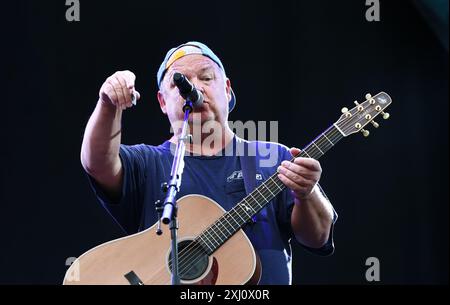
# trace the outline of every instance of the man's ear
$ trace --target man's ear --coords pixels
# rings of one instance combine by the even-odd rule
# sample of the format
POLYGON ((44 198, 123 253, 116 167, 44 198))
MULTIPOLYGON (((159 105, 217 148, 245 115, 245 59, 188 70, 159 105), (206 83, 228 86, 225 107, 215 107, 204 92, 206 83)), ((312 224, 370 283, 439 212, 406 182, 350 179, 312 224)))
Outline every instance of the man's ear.
POLYGON ((226 92, 228 101, 232 100, 231 99, 231 82, 227 77, 226 82, 226 92))
POLYGON ((162 92, 160 91, 158 91, 157 94, 157 98, 159 102, 160 106, 161 109, 164 114, 167 114, 166 107, 166 103, 162 92))

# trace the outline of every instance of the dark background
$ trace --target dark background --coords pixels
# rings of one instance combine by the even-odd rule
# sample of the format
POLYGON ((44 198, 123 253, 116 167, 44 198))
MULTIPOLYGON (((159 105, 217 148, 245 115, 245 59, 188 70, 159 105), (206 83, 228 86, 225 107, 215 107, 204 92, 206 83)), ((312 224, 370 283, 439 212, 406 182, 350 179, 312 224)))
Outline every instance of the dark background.
POLYGON ((137 75, 136 85, 142 96, 139 106, 125 112, 123 123, 123 142, 127 144, 141 143, 158 144, 169 137, 169 125, 156 100, 156 72, 167 50, 188 40, 199 40, 210 46, 222 60, 237 96, 237 105, 229 120, 279 121, 279 142, 292 146, 302 147, 339 118, 341 106, 352 107, 355 99, 362 101, 365 93, 388 92, 393 100, 388 121, 378 120, 381 126, 366 139, 359 134, 347 138, 320 161, 324 170, 321 182, 339 215, 335 230, 336 254, 326 258, 316 257, 295 246, 293 278, 295 284, 365 284, 366 258, 377 257, 381 265, 381 284, 448 284, 448 1, 434 1, 438 6, 423 5, 426 1, 381 1, 380 22, 367 22, 365 1, 91 1, 81 0, 81 22, 67 22, 65 1, 10 1, 2 6, 2 116, 0 218, 1 245, 0 252, 0 283, 33 284, 60 284, 64 278, 66 258, 77 256, 96 245, 124 235, 98 203, 89 187, 79 160, 80 148, 85 125, 96 103, 101 83, 116 70, 129 69, 137 75))

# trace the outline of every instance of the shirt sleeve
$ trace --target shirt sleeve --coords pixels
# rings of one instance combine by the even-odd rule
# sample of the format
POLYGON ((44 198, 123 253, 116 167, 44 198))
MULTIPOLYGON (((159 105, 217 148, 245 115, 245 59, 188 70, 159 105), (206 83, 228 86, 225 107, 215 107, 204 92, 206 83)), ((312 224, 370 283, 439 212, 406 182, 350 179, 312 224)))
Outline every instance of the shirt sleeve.
POLYGON ((119 155, 122 163, 123 173, 123 182, 122 186, 121 197, 115 200, 109 197, 94 179, 89 175, 87 175, 91 186, 97 198, 104 207, 125 232, 129 234, 136 233, 139 229, 142 219, 144 191, 144 184, 146 180, 147 170, 146 162, 145 145, 140 144, 131 146, 121 145, 119 155))
MULTIPOLYGON (((312 248, 305 245, 297 241, 292 230, 291 223, 291 216, 294 205, 294 199, 289 189, 285 188, 280 195, 278 202, 278 212, 277 219, 282 229, 291 239, 300 244, 303 248, 312 253, 318 255, 322 256, 326 256, 330 255, 334 253, 334 242, 333 237, 334 225, 338 217, 338 216, 333 206, 333 219, 332 224, 330 228, 329 237, 326 243, 320 248, 312 248)), ((281 146, 282 152, 280 153, 281 157, 280 163, 284 160, 288 160, 293 159, 287 147, 281 146)), ((318 184, 319 189, 325 198, 329 201, 327 196, 320 185, 318 184)))

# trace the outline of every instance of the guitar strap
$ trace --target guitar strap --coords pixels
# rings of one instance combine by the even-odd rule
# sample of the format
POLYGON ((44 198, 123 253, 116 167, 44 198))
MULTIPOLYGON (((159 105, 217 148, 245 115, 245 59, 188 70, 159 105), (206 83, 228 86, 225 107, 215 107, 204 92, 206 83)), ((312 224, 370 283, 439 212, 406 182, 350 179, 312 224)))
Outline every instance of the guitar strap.
POLYGON ((236 136, 237 152, 240 162, 246 193, 247 195, 253 191, 256 187, 256 146, 254 142, 250 142, 240 138, 236 136))

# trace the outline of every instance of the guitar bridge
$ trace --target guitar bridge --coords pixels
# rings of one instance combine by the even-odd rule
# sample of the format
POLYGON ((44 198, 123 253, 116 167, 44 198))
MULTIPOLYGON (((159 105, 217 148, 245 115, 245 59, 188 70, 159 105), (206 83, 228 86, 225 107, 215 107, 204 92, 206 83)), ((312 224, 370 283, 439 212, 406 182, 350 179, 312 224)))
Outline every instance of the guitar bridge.
POLYGON ((136 274, 134 271, 130 271, 130 272, 124 275, 124 277, 128 280, 131 285, 144 285, 144 284, 136 274))

